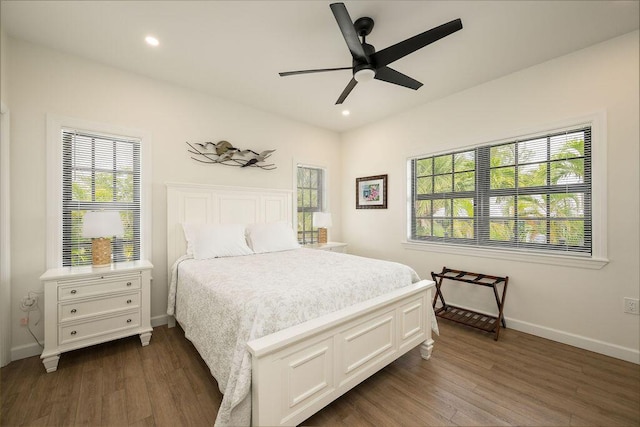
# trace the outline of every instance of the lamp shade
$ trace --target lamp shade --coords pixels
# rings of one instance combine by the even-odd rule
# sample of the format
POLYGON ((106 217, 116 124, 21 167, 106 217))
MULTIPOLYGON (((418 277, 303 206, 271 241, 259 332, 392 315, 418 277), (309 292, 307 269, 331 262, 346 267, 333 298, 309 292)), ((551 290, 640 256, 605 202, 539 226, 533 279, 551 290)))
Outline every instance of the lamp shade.
POLYGON ((85 213, 83 221, 83 227, 82 236, 85 238, 97 238, 117 236, 122 236, 124 233, 123 227, 119 212, 115 211, 90 211, 85 213))
POLYGON ((317 228, 324 228, 331 227, 332 225, 332 218, 330 213, 320 212, 314 212, 313 215, 313 225, 317 228))

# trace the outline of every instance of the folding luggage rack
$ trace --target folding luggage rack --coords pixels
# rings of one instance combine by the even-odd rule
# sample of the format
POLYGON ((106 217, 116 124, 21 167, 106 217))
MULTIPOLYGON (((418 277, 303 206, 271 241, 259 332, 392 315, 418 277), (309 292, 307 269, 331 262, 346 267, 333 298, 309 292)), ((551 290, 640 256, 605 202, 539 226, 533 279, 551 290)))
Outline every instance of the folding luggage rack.
POLYGON ((506 293, 508 282, 508 276, 502 277, 451 269, 444 267, 441 273, 430 272, 436 285, 436 295, 434 296, 433 305, 436 316, 489 332, 495 333, 494 340, 498 340, 501 325, 506 328, 503 312, 506 293), (471 310, 447 304, 442 293, 441 288, 444 279, 488 287, 492 288, 498 309, 498 316, 493 316, 481 313, 471 310), (502 283, 503 285, 502 294, 499 296, 497 286, 502 283), (439 297, 442 306, 436 309, 436 303, 439 297))

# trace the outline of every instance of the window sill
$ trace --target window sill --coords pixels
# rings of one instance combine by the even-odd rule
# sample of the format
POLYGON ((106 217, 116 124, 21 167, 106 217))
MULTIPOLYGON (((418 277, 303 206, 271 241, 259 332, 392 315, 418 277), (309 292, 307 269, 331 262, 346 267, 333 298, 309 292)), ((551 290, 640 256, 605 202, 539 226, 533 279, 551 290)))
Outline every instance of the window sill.
POLYGON ((445 253, 458 255, 479 257, 531 263, 535 263, 568 267, 598 270, 608 264, 609 260, 605 258, 571 256, 541 253, 531 252, 519 252, 476 247, 468 247, 460 245, 448 245, 419 242, 406 241, 401 243, 405 249, 432 252, 445 253))

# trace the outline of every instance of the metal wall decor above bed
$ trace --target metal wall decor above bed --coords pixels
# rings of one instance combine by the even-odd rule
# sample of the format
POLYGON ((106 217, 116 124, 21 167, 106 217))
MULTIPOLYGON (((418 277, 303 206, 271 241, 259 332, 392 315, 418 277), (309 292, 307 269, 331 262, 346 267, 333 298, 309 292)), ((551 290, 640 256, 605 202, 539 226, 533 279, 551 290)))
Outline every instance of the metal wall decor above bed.
POLYGON ((185 142, 189 147, 188 152, 194 155, 191 158, 199 162, 210 164, 220 164, 228 166, 234 166, 243 168, 248 167, 257 167, 266 170, 271 170, 276 169, 275 164, 264 164, 265 160, 272 155, 275 150, 266 150, 259 153, 250 149, 242 150, 233 146, 230 142, 222 140, 215 143, 211 142, 197 143, 193 143, 185 142))

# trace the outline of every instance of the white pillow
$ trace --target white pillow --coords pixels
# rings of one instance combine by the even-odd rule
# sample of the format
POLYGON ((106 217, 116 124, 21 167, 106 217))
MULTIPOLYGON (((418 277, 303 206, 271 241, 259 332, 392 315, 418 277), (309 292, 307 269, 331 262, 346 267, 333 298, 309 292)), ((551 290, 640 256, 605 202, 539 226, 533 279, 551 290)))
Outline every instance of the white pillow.
POLYGON ((284 221, 262 224, 255 224, 247 226, 247 239, 250 246, 255 253, 262 253, 289 250, 299 248, 300 246, 297 241, 296 237, 291 225, 284 221))
POLYGON ((247 245, 245 235, 245 226, 240 224, 227 224, 221 225, 190 223, 184 223, 183 228, 187 245, 187 254, 192 256, 196 259, 205 259, 219 257, 225 257, 247 255, 253 254, 253 251, 247 245))

